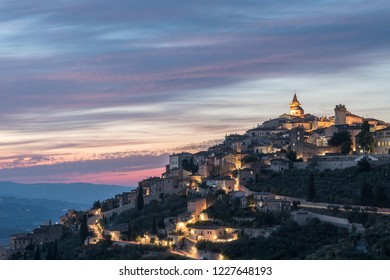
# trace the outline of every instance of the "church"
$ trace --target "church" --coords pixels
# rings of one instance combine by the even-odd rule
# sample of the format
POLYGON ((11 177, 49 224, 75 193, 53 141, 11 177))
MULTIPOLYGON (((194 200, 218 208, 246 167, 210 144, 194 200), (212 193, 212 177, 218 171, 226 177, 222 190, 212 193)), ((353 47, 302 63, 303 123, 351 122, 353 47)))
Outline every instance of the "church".
POLYGON ((328 144, 328 140, 332 137, 334 133, 347 130, 350 134, 353 142, 352 149, 355 153, 359 151, 356 143, 356 136, 361 130, 361 126, 366 120, 370 125, 373 132, 389 127, 385 122, 371 118, 364 118, 354 114, 347 110, 346 106, 341 104, 335 106, 333 116, 324 116, 318 117, 309 113, 305 113, 302 103, 298 100, 298 96, 295 92, 293 98, 289 105, 289 113, 285 113, 276 118, 264 122, 258 129, 288 131, 289 137, 289 147, 296 151, 299 157, 306 159, 316 155, 324 154, 330 151, 328 144))
POLYGON ((262 127, 273 128, 282 128, 290 130, 301 126, 305 131, 310 132, 320 129, 324 129, 336 125, 360 126, 364 121, 368 121, 373 128, 374 131, 388 127, 386 123, 382 121, 371 118, 367 119, 352 113, 347 110, 346 106, 341 104, 334 107, 334 116, 323 116, 319 117, 311 114, 305 114, 302 104, 298 99, 297 94, 295 93, 292 100, 289 104, 289 113, 284 113, 278 118, 265 121, 262 125, 262 127))

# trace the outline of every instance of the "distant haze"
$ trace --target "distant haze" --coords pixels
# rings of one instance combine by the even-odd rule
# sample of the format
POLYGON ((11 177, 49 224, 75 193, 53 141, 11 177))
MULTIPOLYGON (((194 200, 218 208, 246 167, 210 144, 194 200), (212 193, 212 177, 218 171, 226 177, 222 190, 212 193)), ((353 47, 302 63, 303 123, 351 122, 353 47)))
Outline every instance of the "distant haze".
POLYGON ((131 191, 134 187, 128 187, 128 188, 110 185, 97 185, 81 183, 63 184, 20 184, 9 182, 0 182, 0 197, 5 196, 30 199, 37 199, 58 200, 87 205, 91 207, 93 202, 97 200, 101 201, 115 196, 116 194, 120 194, 127 191, 131 191))

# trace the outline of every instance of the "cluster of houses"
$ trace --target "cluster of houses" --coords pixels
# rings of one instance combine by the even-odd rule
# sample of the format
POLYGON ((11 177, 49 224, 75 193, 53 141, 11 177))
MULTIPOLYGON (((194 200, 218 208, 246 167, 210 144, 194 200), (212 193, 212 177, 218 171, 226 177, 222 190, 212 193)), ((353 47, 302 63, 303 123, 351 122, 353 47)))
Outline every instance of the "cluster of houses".
MULTIPOLYGON (((155 243, 163 245, 191 246, 202 239, 217 242, 227 242, 237 239, 239 229, 227 227, 217 220, 209 219, 206 209, 212 205, 207 205, 206 195, 222 190, 217 198, 229 204, 234 203, 241 208, 246 208, 248 204, 247 197, 253 197, 253 207, 259 211, 290 211, 291 202, 269 193, 257 193, 250 190, 252 185, 268 172, 281 172, 293 168, 301 169, 314 166, 319 169, 334 169, 355 166, 364 156, 374 164, 390 163, 390 128, 388 124, 379 120, 357 116, 348 111, 344 105, 336 105, 335 115, 330 117, 318 117, 305 113, 295 94, 290 106, 290 113, 282 115, 278 118, 269 120, 243 134, 235 134, 227 135, 222 143, 209 148, 208 150, 195 153, 184 152, 170 155, 165 171, 160 177, 150 177, 139 182, 138 190, 123 193, 100 203, 99 209, 91 210, 90 216, 108 217, 136 207, 138 192, 142 190, 145 204, 158 200, 170 195, 185 192, 194 195, 197 199, 188 202, 187 211, 177 217, 166 219, 164 232, 168 238, 159 241, 158 236, 148 234, 141 238, 140 243, 155 243), (356 140, 364 122, 368 122, 375 141, 375 152, 369 155, 363 154, 356 140), (348 131, 352 139, 352 152, 348 155, 341 155, 338 149, 327 144, 335 132, 348 131), (293 151, 300 160, 293 162, 288 158, 287 151, 293 151)), ((59 225, 42 226, 31 234, 21 234, 10 237, 10 252, 22 252, 29 246, 51 242, 60 237, 65 229, 73 231, 79 230, 84 213, 70 210, 65 216, 61 217, 59 225)), ((89 239, 86 244, 95 244, 103 235, 110 236, 112 240, 123 240, 128 228, 127 223, 110 228, 100 228, 97 222, 89 226, 95 233, 95 237, 89 239)), ((261 234, 251 231, 251 235, 261 234)), ((5 254, 2 249, 0 255, 5 254)))
MULTIPOLYGON (((290 114, 284 114, 278 118, 267 121, 256 128, 250 129, 244 135, 237 134, 227 135, 221 144, 211 147, 207 151, 203 151, 193 154, 185 152, 174 154, 169 157, 169 163, 161 177, 148 178, 138 183, 153 200, 164 194, 174 193, 185 189, 203 195, 213 189, 222 189, 227 192, 242 191, 248 195, 248 187, 257 180, 266 171, 280 172, 292 168, 302 169, 314 164, 319 169, 333 169, 350 167, 356 165, 364 157, 376 164, 390 163, 390 128, 387 123, 379 120, 363 118, 348 112, 344 105, 336 105, 334 117, 319 117, 309 114, 305 114, 295 94, 293 100, 290 104, 290 114), (369 123, 375 141, 376 151, 370 155, 362 154, 355 138, 360 133, 364 121, 369 123), (348 131, 352 137, 352 153, 348 155, 340 155, 338 148, 328 146, 328 140, 336 133, 344 130, 348 131), (292 163, 286 154, 289 150, 294 151, 300 160, 292 163)), ((134 194, 131 201, 135 201, 134 194)))
POLYGON ((52 224, 51 219, 48 224, 41 225, 37 228, 33 229, 31 233, 24 233, 14 234, 9 237, 9 242, 7 247, 0 247, 0 260, 10 259, 13 255, 22 256, 28 251, 33 251, 38 246, 54 242, 61 239, 64 233, 69 232, 75 232, 80 230, 84 215, 93 215, 94 211, 92 210, 88 212, 78 211, 71 209, 66 212, 66 214, 60 217, 60 223, 52 224))

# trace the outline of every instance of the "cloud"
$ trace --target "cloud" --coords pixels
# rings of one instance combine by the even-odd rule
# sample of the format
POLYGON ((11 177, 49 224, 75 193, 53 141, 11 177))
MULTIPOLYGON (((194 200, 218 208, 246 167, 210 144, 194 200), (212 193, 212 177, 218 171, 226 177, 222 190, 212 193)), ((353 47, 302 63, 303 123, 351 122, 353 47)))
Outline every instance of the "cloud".
MULTIPOLYGON (((87 172, 95 159, 94 155, 121 153, 125 151, 172 151, 177 147, 198 148, 205 147, 197 144, 213 139, 220 139, 228 132, 240 132, 264 120, 284 113, 294 88, 304 96, 305 104, 313 113, 332 114, 332 106, 337 103, 346 103, 361 114, 376 113, 378 118, 390 118, 383 106, 388 100, 386 86, 389 76, 390 55, 389 46, 390 5, 388 1, 318 1, 300 0, 289 3, 285 1, 216 1, 202 0, 189 2, 176 0, 163 1, 149 0, 107 2, 102 0, 64 1, 51 1, 42 5, 41 0, 13 1, 1 0, 2 18, 0 23, 0 119, 1 152, 8 167, 13 156, 23 166, 54 164, 64 172, 72 169, 71 161, 87 172), (42 160, 25 160, 29 154, 43 156, 42 160)), ((53 172, 46 166, 36 170, 43 174, 53 172)))
POLYGON ((54 181, 58 182, 66 180, 67 182, 72 181, 79 181, 78 178, 90 178, 89 182, 96 182, 105 180, 109 177, 114 180, 118 180, 113 177, 131 176, 135 180, 127 183, 134 185, 137 181, 142 179, 139 174, 145 174, 144 170, 160 170, 168 163, 168 154, 160 155, 136 155, 117 157, 109 157, 92 160, 84 160, 46 164, 38 164, 45 159, 38 157, 34 157, 19 159, 14 163, 21 165, 21 160, 25 160, 29 162, 30 166, 24 166, 14 167, 10 166, 0 170, 0 175, 3 181, 28 182, 41 182, 54 181))

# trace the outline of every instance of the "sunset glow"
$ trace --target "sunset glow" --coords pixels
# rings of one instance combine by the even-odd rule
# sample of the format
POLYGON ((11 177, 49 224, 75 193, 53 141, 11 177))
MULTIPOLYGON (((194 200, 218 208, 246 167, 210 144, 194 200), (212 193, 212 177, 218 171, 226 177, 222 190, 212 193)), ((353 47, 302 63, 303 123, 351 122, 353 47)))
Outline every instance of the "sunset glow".
POLYGON ((193 152, 202 150, 222 140, 226 134, 245 131, 270 118, 286 113, 292 94, 296 90, 307 111, 319 116, 332 115, 335 104, 345 104, 353 113, 390 121, 389 103, 390 57, 389 39, 390 1, 378 1, 261 1, 118 1, 108 4, 101 0, 65 1, 49 1, 43 5, 41 1, 0 1, 2 16, 0 23, 0 180, 28 183, 37 182, 89 182, 134 186, 143 178, 162 175, 170 153, 185 151, 193 152))

